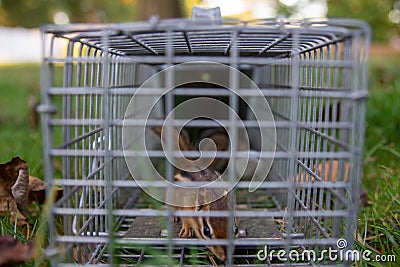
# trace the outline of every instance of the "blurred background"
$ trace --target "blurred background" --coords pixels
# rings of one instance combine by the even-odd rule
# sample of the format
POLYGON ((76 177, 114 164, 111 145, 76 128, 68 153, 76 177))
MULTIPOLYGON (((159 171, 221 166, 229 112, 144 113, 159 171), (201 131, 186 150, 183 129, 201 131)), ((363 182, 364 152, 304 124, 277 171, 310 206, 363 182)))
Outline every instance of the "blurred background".
POLYGON ((0 0, 0 88, 1 92, 0 103, 0 140, 4 144, 0 152, 0 163, 15 155, 20 155, 28 160, 32 158, 31 165, 37 166, 37 170, 41 175, 42 169, 41 157, 36 156, 41 152, 41 141, 38 126, 39 119, 34 110, 40 99, 40 79, 41 43, 39 27, 45 24, 92 23, 114 23, 148 19, 155 14, 161 18, 190 17, 192 6, 197 5, 208 7, 219 6, 224 17, 241 19, 245 20, 276 17, 285 17, 297 19, 319 17, 345 17, 361 19, 369 23, 373 31, 370 59, 370 74, 369 87, 371 94, 367 116, 366 160, 373 160, 385 165, 394 166, 396 170, 400 170, 397 166, 398 158, 389 153, 376 157, 380 150, 375 147, 377 145, 400 151, 400 66, 400 0, 231 0, 59 0, 0 0), (37 144, 36 153, 28 153, 26 146, 31 147, 37 144), (374 148, 374 153, 369 153, 369 148, 374 148))
MULTIPOLYGON (((370 24, 373 32, 369 66, 369 87, 370 95, 367 104, 367 113, 366 136, 364 154, 364 173, 363 186, 367 193, 359 217, 359 229, 355 236, 360 247, 372 249, 375 253, 386 254, 395 252, 400 255, 400 128, 400 0, 112 0, 0 0, 0 163, 8 162, 13 156, 18 156, 27 161, 32 175, 43 178, 42 146, 42 138, 39 121, 35 108, 40 101, 40 66, 41 56, 39 27, 44 24, 93 23, 113 23, 148 19, 151 15, 157 15, 161 18, 190 17, 193 4, 211 7, 219 6, 224 17, 244 19, 270 18, 280 16, 296 19, 318 17, 345 17, 362 19, 370 24)), ((373 264, 377 266, 381 266, 378 262, 373 264)))
POLYGON ((349 17, 362 19, 368 22, 373 28, 373 41, 382 44, 374 47, 378 50, 372 52, 389 53, 394 49, 400 49, 400 1, 394 0, 258 0, 117 0, 111 1, 102 0, 0 0, 0 63, 31 62, 40 62, 40 38, 37 28, 44 24, 91 23, 105 23, 122 22, 147 19, 153 15, 157 15, 161 18, 182 17, 190 17, 192 5, 219 6, 224 17, 231 17, 243 19, 269 18, 279 16, 294 18, 329 17, 349 17), (29 49, 25 48, 29 43, 29 49))

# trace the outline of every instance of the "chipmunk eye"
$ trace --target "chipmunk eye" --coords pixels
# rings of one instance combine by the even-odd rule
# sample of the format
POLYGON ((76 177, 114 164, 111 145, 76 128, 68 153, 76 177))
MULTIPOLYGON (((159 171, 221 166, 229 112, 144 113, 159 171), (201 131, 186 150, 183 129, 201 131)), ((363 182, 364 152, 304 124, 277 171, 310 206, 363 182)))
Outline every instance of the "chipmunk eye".
POLYGON ((208 238, 211 238, 211 231, 206 221, 205 220, 204 218, 203 220, 203 235, 208 238))
POLYGON ((237 225, 234 225, 234 235, 236 236, 238 234, 238 230, 239 230, 237 225))

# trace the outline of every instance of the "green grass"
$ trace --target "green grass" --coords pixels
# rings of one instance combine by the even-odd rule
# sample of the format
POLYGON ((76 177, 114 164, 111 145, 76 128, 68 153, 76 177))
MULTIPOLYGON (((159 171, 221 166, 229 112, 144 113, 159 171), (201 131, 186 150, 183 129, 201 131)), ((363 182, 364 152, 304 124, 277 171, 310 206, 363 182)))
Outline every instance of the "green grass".
MULTIPOLYGON (((359 236, 357 247, 363 250, 369 249, 376 255, 400 255, 400 197, 399 199, 400 186, 399 182, 400 176, 389 174, 393 171, 381 166, 378 171, 382 176, 382 178, 375 181, 375 190, 370 190, 368 193, 368 206, 362 208, 359 217, 359 228, 358 232, 359 236)), ((364 265, 382 266, 380 263, 364 262, 364 265)), ((392 266, 389 262, 386 266, 392 266)))
MULTIPOLYGON (((361 249, 368 249, 379 255, 400 255, 400 138, 400 66, 397 59, 383 58, 379 59, 372 59, 370 63, 370 79, 369 83, 370 95, 367 105, 367 118, 365 142, 364 171, 363 185, 367 193, 367 205, 360 209, 358 225, 358 240, 357 247, 361 249)), ((362 266, 399 266, 394 263, 362 262, 362 266)))
MULTIPOLYGON (((357 247, 361 249, 369 249, 378 254, 395 254, 400 255, 400 123, 400 66, 398 59, 381 58, 371 60, 369 85, 370 95, 367 105, 367 118, 365 144, 364 171, 363 185, 367 193, 367 205, 361 208, 359 215, 357 247)), ((39 97, 39 65, 24 65, 22 66, 0 66, 0 139, 1 143, 0 156, 0 163, 8 162, 13 156, 19 156, 28 162, 31 174, 43 178, 42 142, 40 130, 34 130, 29 127, 28 120, 28 98, 31 93, 39 97)), ((34 231, 27 234, 26 229, 18 229, 3 216, 0 220, 0 235, 7 234, 14 235, 23 242, 34 238, 34 231)), ((30 218, 31 230, 39 228, 34 217, 30 218)), ((359 265, 370 266, 382 266, 378 263, 363 262, 359 265)), ((396 263, 387 263, 386 266, 396 266, 396 263)))
MULTIPOLYGON (((397 162, 398 158, 393 151, 400 151, 400 67, 398 63, 398 59, 386 59, 385 61, 379 60, 372 60, 370 70, 370 96, 367 105, 366 143, 365 141, 366 153, 366 159, 374 163, 371 167, 375 169, 375 164, 382 165, 399 170, 397 162)), ((370 175, 371 168, 367 169, 370 175)))
POLYGON ((28 118, 29 114, 28 101, 30 95, 36 96, 39 101, 40 89, 40 83, 39 78, 40 72, 39 65, 19 65, 15 66, 0 66, 0 90, 1 94, 0 101, 0 140, 1 144, 0 155, 0 163, 8 162, 13 157, 18 156, 28 162, 31 175, 42 177, 43 175, 42 138, 39 130, 30 129, 28 118))
MULTIPOLYGON (((32 175, 43 179, 43 175, 42 138, 40 130, 31 128, 28 121, 29 113, 28 101, 30 94, 40 99, 40 83, 39 79, 40 71, 39 65, 17 65, 15 66, 0 66, 0 90, 1 94, 0 101, 0 140, 1 144, 0 153, 0 163, 5 163, 17 156, 28 162, 30 175, 32 175)), ((38 238, 38 231, 42 231, 44 226, 40 222, 40 216, 41 208, 35 202, 30 208, 30 212, 27 218, 29 225, 20 226, 10 221, 8 216, 0 215, 0 236, 5 235, 13 236, 17 239, 24 243, 38 238)), ((28 263, 23 266, 30 266, 34 263, 28 263)))

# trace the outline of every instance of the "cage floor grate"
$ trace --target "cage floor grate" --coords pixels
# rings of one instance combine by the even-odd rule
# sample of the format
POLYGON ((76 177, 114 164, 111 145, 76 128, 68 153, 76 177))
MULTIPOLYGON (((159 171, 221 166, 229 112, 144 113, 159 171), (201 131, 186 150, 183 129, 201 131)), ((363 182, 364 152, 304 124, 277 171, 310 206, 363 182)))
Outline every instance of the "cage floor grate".
MULTIPOLYGON (((162 237, 162 232, 164 232, 166 228, 164 225, 166 225, 166 218, 162 217, 152 217, 144 216, 142 217, 138 217, 134 219, 124 236, 126 238, 158 238, 162 237)), ((245 238, 270 238, 274 239, 279 238, 283 238, 282 234, 280 233, 276 224, 272 218, 241 218, 239 221, 239 228, 242 230, 246 230, 247 234, 245 238)), ((173 236, 176 237, 178 236, 181 225, 180 223, 174 223, 174 232, 173 236)))

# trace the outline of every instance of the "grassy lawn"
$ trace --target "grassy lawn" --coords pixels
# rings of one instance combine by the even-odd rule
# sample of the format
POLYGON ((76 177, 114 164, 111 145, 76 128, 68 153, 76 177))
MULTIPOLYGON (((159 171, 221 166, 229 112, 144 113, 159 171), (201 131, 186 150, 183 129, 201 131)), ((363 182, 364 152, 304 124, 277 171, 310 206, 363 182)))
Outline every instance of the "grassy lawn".
MULTIPOLYGON (((358 225, 358 247, 372 250, 378 254, 400 254, 400 131, 400 69, 399 58, 373 58, 370 63, 370 79, 369 83, 370 95, 367 106, 367 121, 366 130, 363 185, 367 193, 367 205, 360 209, 358 225)), ((43 166, 40 130, 31 129, 28 122, 29 111, 28 106, 29 95, 39 96, 39 65, 25 65, 21 66, 0 66, 0 140, 1 144, 0 155, 0 163, 8 162, 14 155, 28 161, 31 175, 43 177, 43 166)), ((13 227, 0 219, 0 234, 9 233, 7 227, 13 227)), ((380 266, 377 262, 367 264, 380 266)), ((31 234, 29 238, 34 238, 31 234)))
POLYGON ((29 126, 28 119, 29 113, 28 102, 29 96, 36 96, 40 101, 40 70, 39 65, 24 65, 22 66, 0 66, 0 90, 1 94, 0 101, 0 140, 1 144, 0 155, 0 163, 8 162, 13 157, 18 156, 29 163, 30 174, 39 177, 43 177, 42 144, 42 139, 40 131, 33 129, 29 126))
MULTIPOLYGON (((391 254, 400 255, 400 136, 400 67, 398 58, 372 58, 370 62, 370 78, 369 82, 370 96, 367 105, 367 118, 364 157, 364 174, 363 185, 367 193, 367 205, 361 208, 359 215, 358 228, 359 247, 372 250, 378 254, 391 254)), ((363 265, 382 266, 382 264, 370 262, 363 265)), ((385 266, 391 266, 388 262, 385 266)), ((393 266, 398 266, 393 262, 393 266)))

